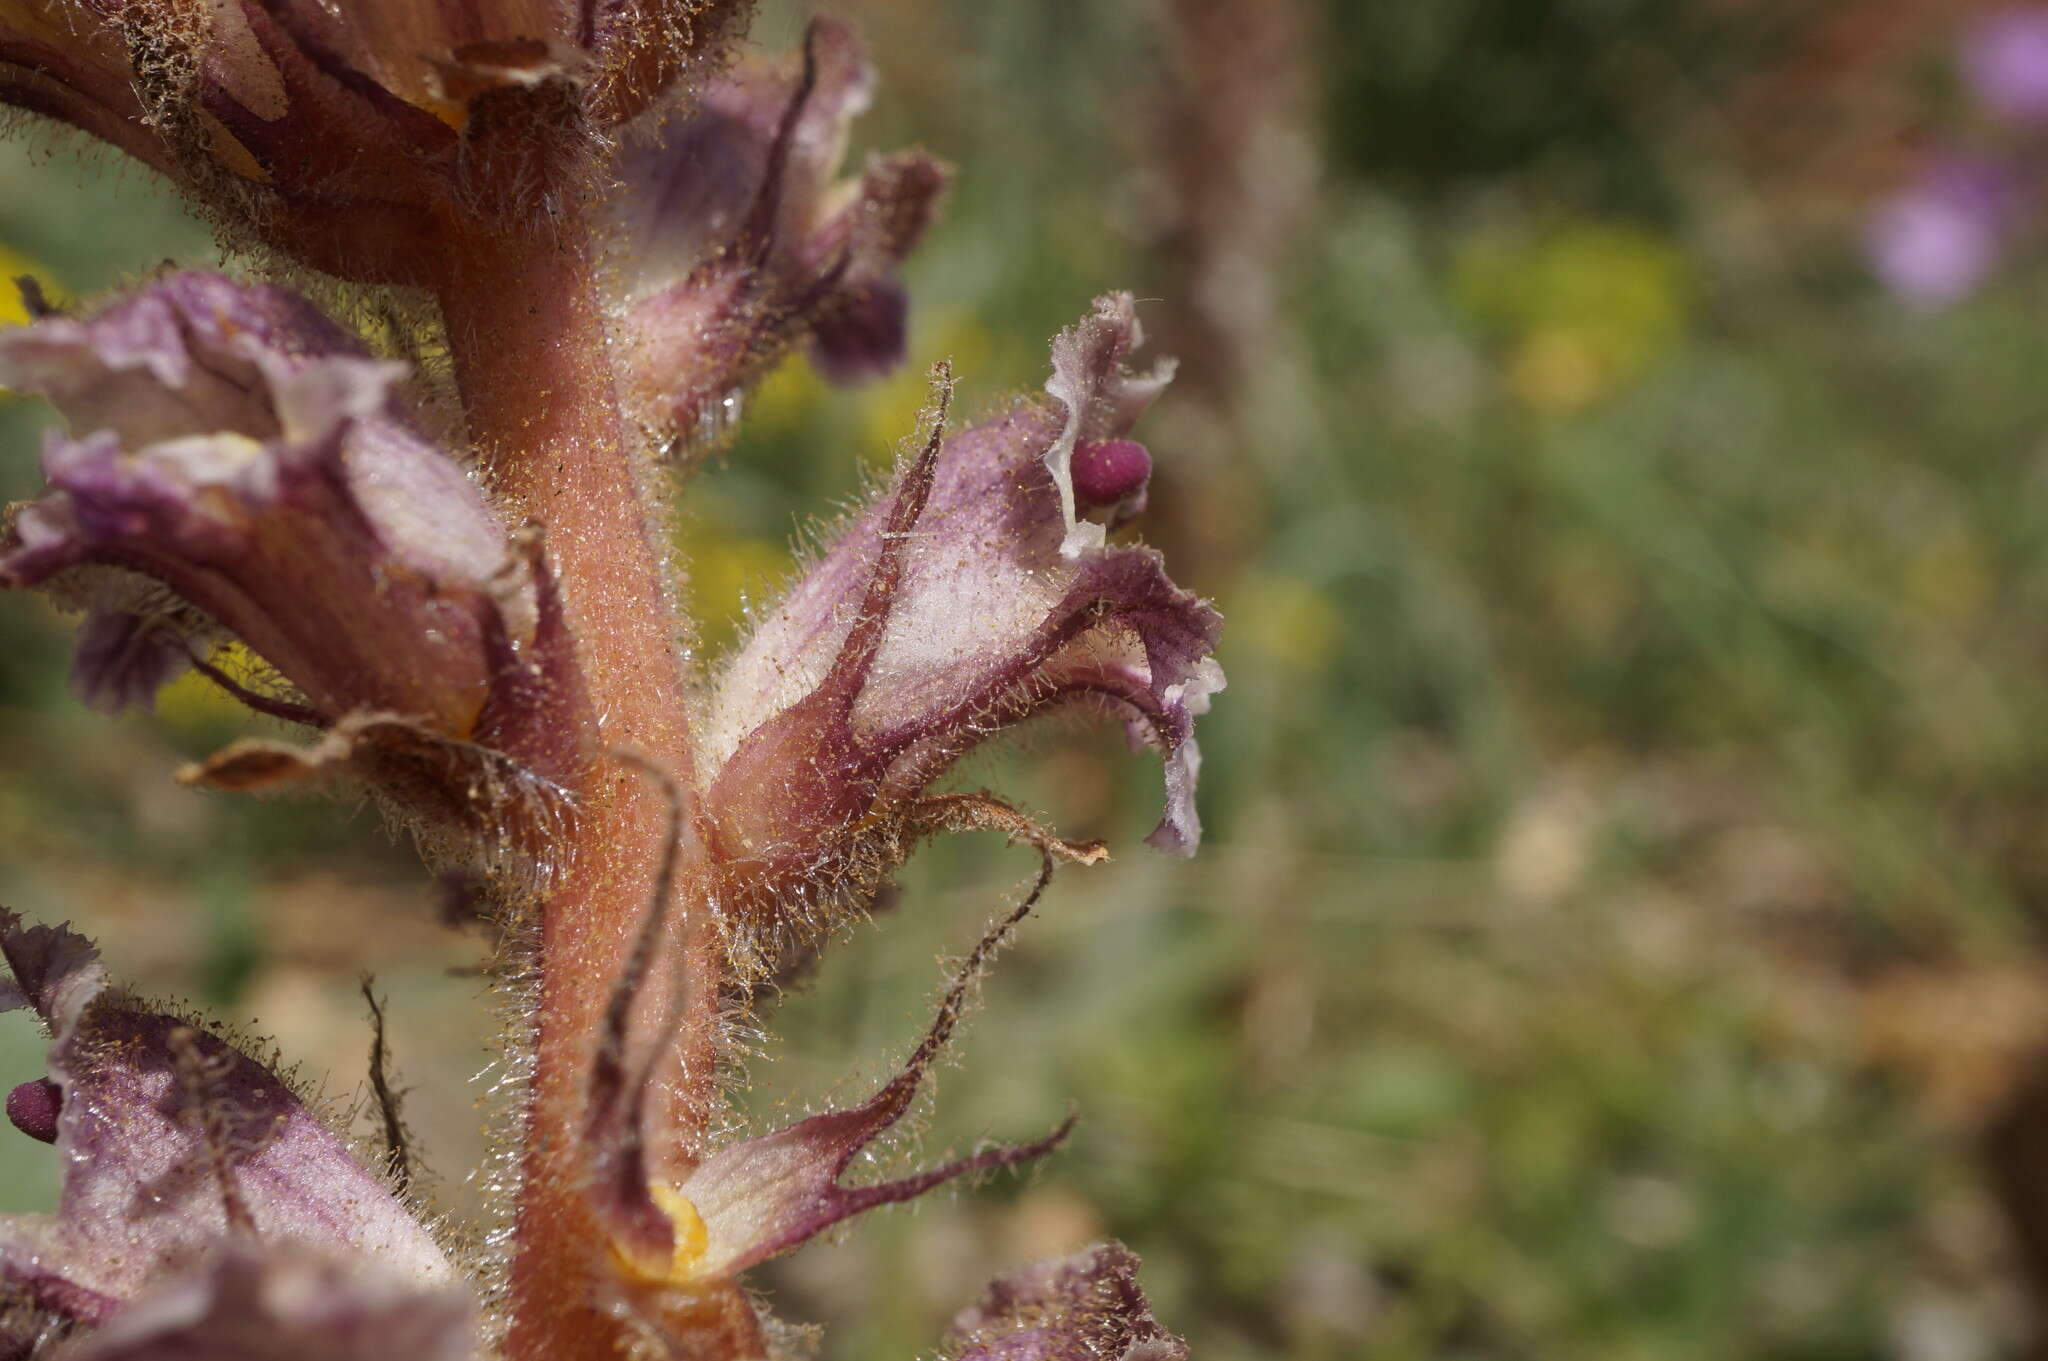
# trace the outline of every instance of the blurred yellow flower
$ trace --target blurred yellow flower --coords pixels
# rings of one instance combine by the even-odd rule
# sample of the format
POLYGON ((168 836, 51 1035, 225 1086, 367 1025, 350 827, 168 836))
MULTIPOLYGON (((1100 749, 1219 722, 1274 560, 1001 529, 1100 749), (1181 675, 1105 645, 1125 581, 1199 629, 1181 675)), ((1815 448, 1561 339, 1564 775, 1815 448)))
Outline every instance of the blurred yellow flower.
POLYGON ((1510 391, 1531 409, 1548 414, 1566 414, 1586 407, 1637 377, 1682 334, 1689 313, 1691 281, 1686 257, 1671 243, 1648 230, 1616 222, 1569 223, 1533 241, 1481 240, 1466 251, 1454 269, 1453 292, 1473 317, 1506 333, 1512 344, 1504 376, 1510 391))
POLYGON ((1255 573, 1248 576, 1229 605, 1230 633, 1226 635, 1231 643, 1256 649, 1291 667, 1309 671, 1321 667, 1334 652, 1343 624, 1335 603, 1308 581, 1289 575, 1255 573))
POLYGON ((59 292, 49 271, 26 256, 0 242, 0 324, 14 325, 26 323, 31 319, 14 280, 24 275, 33 277, 54 302, 59 292))

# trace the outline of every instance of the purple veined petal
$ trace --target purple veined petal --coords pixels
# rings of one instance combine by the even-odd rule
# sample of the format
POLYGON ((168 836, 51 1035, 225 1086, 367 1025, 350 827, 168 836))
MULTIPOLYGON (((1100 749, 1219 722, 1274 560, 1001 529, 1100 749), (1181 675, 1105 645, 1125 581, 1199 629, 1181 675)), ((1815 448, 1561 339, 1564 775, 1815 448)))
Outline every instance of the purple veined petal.
POLYGON ((1188 1346, 1158 1323, 1137 1280, 1138 1258, 1126 1248, 1114 1242, 1101 1244, 1065 1258, 1035 1264, 991 1284, 979 1302, 957 1315, 945 1352, 948 1361, 1187 1361, 1188 1346))
POLYGON ((729 911, 771 935, 864 887, 899 858, 921 792, 965 752, 997 731, 1067 703, 1105 708, 1165 758, 1166 812, 1150 843, 1173 854, 1191 854, 1200 838, 1193 793, 1200 762, 1192 728, 1225 678, 1213 658, 1221 619, 1210 605, 1174 584, 1154 551, 1103 542, 1104 527, 1143 502, 1151 455, 1128 437, 1130 425, 1167 379, 1168 364, 1134 375, 1124 364, 1138 337, 1128 297, 1111 296, 1055 343, 1054 395, 927 444, 869 509, 855 517, 718 673, 699 746, 716 856, 726 868, 729 911), (1071 470, 1078 449, 1083 473, 1077 487, 1071 470))
POLYGON ((875 76, 854 30, 842 21, 819 18, 808 31, 803 52, 792 61, 749 56, 709 84, 687 113, 652 118, 623 132, 616 168, 620 189, 611 205, 622 251, 619 261, 628 298, 638 299, 668 287, 752 231, 764 239, 807 227, 839 166, 851 122, 870 105, 875 76), (769 221, 749 220, 765 210, 769 221))
POLYGON ((2003 166, 1985 159, 1949 155, 1936 158, 1913 183, 1876 208, 1865 227, 1864 246, 1873 269, 1894 295, 1912 306, 1933 311, 1960 301, 1983 282, 2002 254, 2017 202, 2016 190, 2003 166))
POLYGON ((909 298, 901 283, 892 278, 847 290, 839 303, 822 311, 812 325, 808 352, 813 366, 827 381, 839 386, 852 386, 884 376, 901 364, 907 352, 909 298))
POLYGON ((160 689, 192 667, 193 657, 188 637, 146 614, 96 608, 90 611, 79 627, 70 674, 70 687, 77 700, 96 711, 110 716, 130 709, 149 712, 160 689))
POLYGON ((1993 11, 1968 24, 1959 47, 1959 67, 1966 85, 1979 103, 1994 114, 2018 122, 2038 122, 2048 117, 2048 8, 2032 4, 1993 11))
POLYGON ((362 343, 301 298, 274 286, 240 283, 210 272, 192 271, 167 276, 128 295, 90 316, 54 315, 27 326, 0 331, 0 386, 45 397, 63 413, 75 432, 111 429, 126 443, 144 444, 203 431, 231 430, 261 441, 278 436, 278 418, 261 365, 267 360, 288 373, 330 356, 369 359, 362 343))
POLYGON ((440 1289, 454 1280, 453 1266, 403 1203, 262 1064, 182 1018, 148 1010, 109 984, 92 945, 65 928, 31 927, 0 909, 0 953, 11 975, 14 997, 33 1007, 50 1029, 49 1080, 56 1085, 55 1142, 63 1177, 58 1210, 51 1216, 0 1216, 0 1300, 96 1326, 115 1316, 124 1302, 195 1265, 232 1236, 238 1214, 272 1248, 299 1245, 338 1257, 376 1259, 388 1273, 419 1288, 440 1289), (190 1108, 193 1065, 204 1083, 201 1109, 190 1108))
POLYGON ((200 273, 172 275, 88 317, 58 316, 0 334, 0 383, 50 397, 77 434, 49 436, 43 461, 49 490, 19 513, 0 557, 0 582, 51 586, 61 600, 93 610, 77 670, 80 691, 101 705, 146 703, 149 678, 176 674, 175 638, 194 643, 205 630, 118 627, 114 615, 141 613, 75 584, 81 569, 154 579, 218 633, 242 639, 305 697, 305 709, 330 721, 357 708, 408 714, 455 736, 466 734, 490 688, 484 635, 501 609, 531 627, 531 601, 492 586, 512 556, 504 531, 466 472, 422 437, 397 393, 404 366, 368 357, 361 343, 293 294, 200 273))
POLYGON ((233 1243, 196 1270, 161 1283, 123 1309, 64 1355, 80 1361, 409 1361, 471 1361, 477 1354, 473 1303, 466 1290, 426 1286, 391 1276, 383 1263, 366 1259, 338 1259, 291 1244, 280 1246, 233 1243))

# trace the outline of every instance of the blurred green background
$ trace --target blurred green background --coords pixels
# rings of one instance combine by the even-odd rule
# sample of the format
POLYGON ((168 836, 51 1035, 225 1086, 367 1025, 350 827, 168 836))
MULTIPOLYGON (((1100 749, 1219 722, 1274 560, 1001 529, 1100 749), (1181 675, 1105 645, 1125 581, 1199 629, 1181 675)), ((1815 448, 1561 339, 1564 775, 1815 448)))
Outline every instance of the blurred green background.
MULTIPOLYGON (((1141 429, 1160 463, 1147 535, 1226 613, 1229 687, 1202 728, 1205 847, 1189 865, 1137 845, 1157 812, 1157 768, 1103 728, 1052 726, 960 772, 1119 850, 1111 865, 1065 873, 997 971, 925 1121, 924 1151, 1037 1132, 1078 1107, 1077 1136, 1039 1172, 878 1215, 764 1273, 784 1314, 827 1323, 826 1359, 920 1356, 991 1273, 1110 1234, 1137 1248, 1158 1310, 1205 1358, 1867 1358, 1957 1361, 2028 1354, 2038 1278, 2018 1244, 2048 1244, 2048 971, 2048 266, 2023 247, 1977 297, 1939 314, 1907 310, 1871 281, 1856 249, 1862 217, 1954 110, 1948 57, 1964 4, 1830 0, 1155 0, 1143 6, 871 0, 855 6, 883 80, 854 152, 923 141, 961 167, 949 214, 913 261, 913 364, 899 381, 841 394, 793 364, 758 393, 735 448, 697 481, 681 536, 713 649, 783 569, 791 528, 849 498, 912 426, 928 361, 953 357, 968 410, 1044 380, 1046 339, 1106 287, 1132 287, 1183 377, 1141 429)), ((392 996, 395 1054, 443 1203, 469 1208, 490 1015, 465 977, 480 945, 436 928, 432 890, 368 810, 333 802, 234 803, 173 788, 172 768, 259 725, 192 686, 167 694, 157 719, 104 723, 67 700, 65 623, 22 598, 0 611, 0 902, 99 935, 117 974, 255 1025, 346 1105, 360 1099, 368 1037, 354 972, 368 967, 392 996)), ((1032 867, 981 836, 923 852, 892 912, 835 946, 813 987, 769 1010, 753 1096, 763 1116, 862 1089, 912 1042, 942 971, 1032 867)), ((140 173, 34 126, 0 160, 0 242, 67 296, 84 297, 165 258, 203 264, 210 244, 140 173)), ((55 1176, 41 1147, 0 1130, 0 1206, 47 1204, 55 1176)), ((35 408, 0 404, 0 483, 33 492, 35 408)), ((39 1039, 21 1016, 0 1019, 0 1079, 35 1075, 39 1039)), ((768 6, 756 38, 793 45, 803 7, 768 6)))

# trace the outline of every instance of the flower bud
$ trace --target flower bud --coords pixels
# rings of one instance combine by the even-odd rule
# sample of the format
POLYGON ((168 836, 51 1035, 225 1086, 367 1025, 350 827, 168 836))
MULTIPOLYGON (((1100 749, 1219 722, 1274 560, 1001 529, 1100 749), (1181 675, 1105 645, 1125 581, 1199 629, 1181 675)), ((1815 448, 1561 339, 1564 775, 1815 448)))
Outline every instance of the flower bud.
POLYGON ((747 62, 713 83, 681 119, 651 119, 626 131, 616 170, 622 186, 615 204, 629 394, 645 421, 687 443, 716 435, 721 401, 758 378, 793 343, 807 338, 818 370, 833 382, 857 382, 888 370, 904 358, 907 302, 896 269, 933 217, 948 171, 921 151, 873 158, 858 181, 834 182, 852 120, 867 107, 874 76, 852 28, 835 20, 813 20, 796 68, 747 62))

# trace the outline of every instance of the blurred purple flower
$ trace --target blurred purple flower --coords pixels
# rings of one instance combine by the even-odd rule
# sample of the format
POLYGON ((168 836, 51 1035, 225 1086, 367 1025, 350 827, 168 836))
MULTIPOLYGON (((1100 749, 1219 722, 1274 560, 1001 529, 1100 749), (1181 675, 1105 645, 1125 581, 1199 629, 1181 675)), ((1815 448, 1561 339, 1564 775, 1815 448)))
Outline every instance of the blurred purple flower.
POLYGON ((1916 180, 1878 207, 1869 220, 1864 233, 1865 252, 1878 276, 1897 296, 1913 306, 1931 310, 1954 304, 1974 290, 1998 261, 2015 215, 2019 193, 2005 166, 1991 159, 1950 153, 1934 157, 1916 180))
POLYGON ((2048 121, 2048 7, 2022 7, 1998 11, 1974 23, 1965 31, 1958 58, 1961 75, 1972 94, 1987 110, 2000 117, 2019 122, 2048 121))

